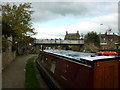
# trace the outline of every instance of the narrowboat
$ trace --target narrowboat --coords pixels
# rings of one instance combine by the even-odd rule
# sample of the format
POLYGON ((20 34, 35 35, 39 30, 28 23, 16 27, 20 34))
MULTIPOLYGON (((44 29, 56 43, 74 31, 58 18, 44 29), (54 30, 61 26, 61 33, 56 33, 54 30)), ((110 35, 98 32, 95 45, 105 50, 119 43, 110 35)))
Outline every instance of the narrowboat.
POLYGON ((50 87, 51 88, 63 88, 61 89, 70 88, 118 88, 119 86, 119 57, 115 56, 98 56, 92 53, 88 53, 78 52, 67 50, 57 50, 53 49, 55 50, 46 50, 40 51, 39 56, 36 61, 36 64, 40 72, 43 76, 43 77, 50 87))

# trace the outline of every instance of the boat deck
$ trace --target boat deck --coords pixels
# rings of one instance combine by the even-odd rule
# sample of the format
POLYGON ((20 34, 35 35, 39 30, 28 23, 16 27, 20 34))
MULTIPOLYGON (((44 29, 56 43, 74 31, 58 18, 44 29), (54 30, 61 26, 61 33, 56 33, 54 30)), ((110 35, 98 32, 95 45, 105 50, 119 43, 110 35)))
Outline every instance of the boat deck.
POLYGON ((55 49, 51 49, 49 50, 45 50, 43 51, 49 53, 53 54, 64 57, 71 59, 73 59, 77 61, 85 60, 90 61, 102 60, 111 58, 115 58, 117 56, 98 56, 94 53, 89 53, 79 52, 68 50, 59 50, 55 49))

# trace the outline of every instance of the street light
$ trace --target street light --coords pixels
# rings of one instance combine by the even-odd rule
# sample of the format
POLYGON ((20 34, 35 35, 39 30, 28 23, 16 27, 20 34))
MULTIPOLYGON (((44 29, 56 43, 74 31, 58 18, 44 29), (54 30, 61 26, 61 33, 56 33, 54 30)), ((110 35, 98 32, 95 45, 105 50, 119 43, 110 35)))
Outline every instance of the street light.
POLYGON ((101 31, 101 26, 104 24, 100 24, 100 33, 101 31))
POLYGON ((100 24, 100 32, 99 36, 100 40, 100 45, 101 43, 101 26, 104 24, 100 24))

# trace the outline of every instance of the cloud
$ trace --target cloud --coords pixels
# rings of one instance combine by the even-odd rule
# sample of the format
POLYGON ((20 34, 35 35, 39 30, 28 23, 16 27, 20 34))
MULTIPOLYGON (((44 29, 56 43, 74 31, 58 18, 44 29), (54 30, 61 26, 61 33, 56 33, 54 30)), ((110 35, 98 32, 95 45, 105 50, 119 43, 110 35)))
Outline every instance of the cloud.
POLYGON ((115 3, 111 3, 107 2, 103 3, 99 2, 100 3, 96 2, 98 3, 92 2, 44 2, 46 3, 40 2, 36 2, 32 3, 33 10, 36 12, 34 12, 32 17, 33 22, 44 22, 58 18, 67 17, 67 16, 76 17, 91 17, 97 15, 98 15, 114 12, 116 11, 114 9, 116 4, 115 3))
POLYGON ((42 29, 36 28, 37 32, 39 32, 36 36, 36 38, 50 38, 48 39, 53 38, 60 38, 64 39, 64 37, 67 30, 69 33, 76 33, 78 30, 80 34, 82 34, 80 33, 85 34, 91 31, 94 31, 98 33, 102 32, 100 33, 105 33, 107 29, 108 31, 109 27, 112 28, 112 32, 118 32, 118 23, 117 25, 118 21, 118 14, 116 13, 112 14, 114 13, 102 16, 90 18, 84 18, 78 23, 67 26, 48 28, 40 28, 42 29), (100 24, 102 23, 103 25, 101 26, 100 24))
MULTIPOLYGON (((116 2, 32 2, 32 9, 34 12, 32 16, 32 18, 33 26, 38 33, 36 36, 38 38, 64 38, 65 32, 67 31, 71 33, 74 33, 78 31, 81 33, 85 33, 84 34, 90 31, 102 32, 103 33, 110 27, 112 28, 113 32, 118 32, 118 3, 116 2), (64 18, 68 18, 67 20, 71 22, 74 19, 79 21, 76 22, 68 24, 67 23, 62 26, 63 25, 58 25, 58 27, 55 27, 53 23, 54 20, 59 18, 64 19, 64 18), (40 26, 48 24, 47 22, 52 22, 52 24, 48 23, 52 26, 50 28, 40 27, 40 26), (100 26, 101 22, 104 25, 100 26)), ((55 22, 58 23, 60 22, 55 22)), ((60 23, 62 23, 61 21, 60 23)), ((64 23, 64 20, 63 21, 64 23)))

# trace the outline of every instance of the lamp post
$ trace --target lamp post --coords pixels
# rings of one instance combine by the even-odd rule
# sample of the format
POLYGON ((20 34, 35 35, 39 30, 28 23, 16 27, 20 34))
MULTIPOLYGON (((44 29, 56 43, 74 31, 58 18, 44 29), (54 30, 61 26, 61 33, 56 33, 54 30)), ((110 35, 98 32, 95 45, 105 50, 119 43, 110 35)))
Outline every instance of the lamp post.
POLYGON ((101 26, 104 24, 100 24, 100 32, 99 36, 100 40, 100 45, 101 43, 101 26))

